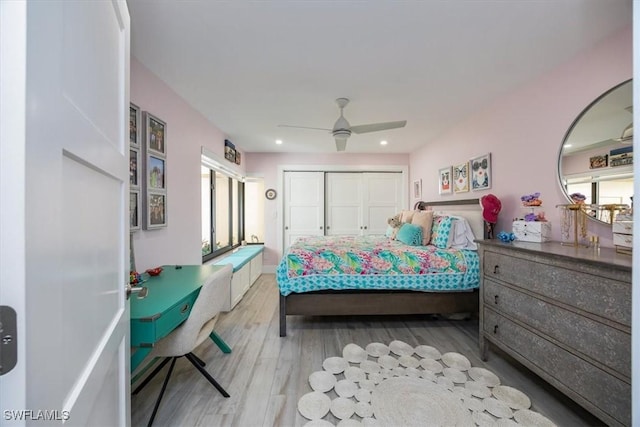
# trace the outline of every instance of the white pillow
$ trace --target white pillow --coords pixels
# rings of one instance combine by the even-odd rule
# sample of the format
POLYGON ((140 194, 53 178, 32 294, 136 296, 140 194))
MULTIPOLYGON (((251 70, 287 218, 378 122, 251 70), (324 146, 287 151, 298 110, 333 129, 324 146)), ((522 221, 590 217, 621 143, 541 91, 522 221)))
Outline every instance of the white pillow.
POLYGON ((471 227, 466 218, 458 216, 453 216, 452 230, 450 234, 450 239, 448 247, 455 249, 464 249, 477 250, 477 246, 474 240, 475 238, 471 227))

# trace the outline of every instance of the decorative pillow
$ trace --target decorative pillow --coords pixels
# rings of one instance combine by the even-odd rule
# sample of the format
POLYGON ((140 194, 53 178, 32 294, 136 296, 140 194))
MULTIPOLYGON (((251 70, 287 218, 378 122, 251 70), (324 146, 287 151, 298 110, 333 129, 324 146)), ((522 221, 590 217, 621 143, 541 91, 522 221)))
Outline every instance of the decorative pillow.
POLYGON ((431 239, 431 233, 433 221, 434 211, 416 211, 413 216, 411 224, 420 226, 422 229, 422 245, 428 245, 431 239))
POLYGON ((396 240, 400 241, 408 245, 414 246, 418 246, 422 245, 422 227, 408 223, 404 223, 400 228, 396 236, 396 240))
POLYGON ((410 210, 403 210, 401 214, 401 221, 404 223, 412 223, 412 219, 416 211, 410 210))
POLYGON ((390 225, 389 225, 386 230, 385 235, 386 237, 393 238, 394 232, 397 230, 390 225))
POLYGON ((475 242, 474 243, 475 237, 467 219, 463 217, 453 216, 452 230, 450 234, 450 247, 453 249, 462 249, 477 250, 477 246, 475 242))
POLYGON ((431 244, 441 249, 446 249, 450 243, 450 236, 452 228, 452 222, 453 218, 449 216, 434 216, 433 221, 431 233, 431 244))

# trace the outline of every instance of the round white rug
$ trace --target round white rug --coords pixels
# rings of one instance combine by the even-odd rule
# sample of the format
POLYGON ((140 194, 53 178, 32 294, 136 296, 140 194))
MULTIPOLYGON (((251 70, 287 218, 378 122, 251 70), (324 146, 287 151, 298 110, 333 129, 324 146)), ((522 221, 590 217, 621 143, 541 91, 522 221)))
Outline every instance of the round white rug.
POLYGON ((526 394, 514 388, 502 385, 497 375, 486 369, 473 366, 463 354, 452 352, 441 354, 436 348, 423 345, 413 347, 401 341, 396 340, 387 345, 380 343, 372 343, 363 348, 355 344, 349 344, 344 347, 342 356, 330 357, 323 362, 322 370, 311 373, 309 377, 310 392, 301 397, 298 402, 298 412, 309 421, 304 426, 337 426, 341 427, 358 426, 493 426, 502 427, 518 425, 555 426, 552 422, 542 415, 530 410, 531 402, 526 394))

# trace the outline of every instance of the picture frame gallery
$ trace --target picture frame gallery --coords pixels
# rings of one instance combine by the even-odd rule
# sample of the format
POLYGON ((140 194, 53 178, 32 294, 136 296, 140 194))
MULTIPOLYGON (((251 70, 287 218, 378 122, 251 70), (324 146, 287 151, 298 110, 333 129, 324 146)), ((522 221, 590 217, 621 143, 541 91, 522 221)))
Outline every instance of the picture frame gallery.
POLYGON ((142 180, 142 229, 147 230, 154 230, 167 227, 168 223, 167 206, 167 123, 156 116, 146 111, 141 115, 144 126, 144 135, 142 143, 142 149, 144 158, 142 180))

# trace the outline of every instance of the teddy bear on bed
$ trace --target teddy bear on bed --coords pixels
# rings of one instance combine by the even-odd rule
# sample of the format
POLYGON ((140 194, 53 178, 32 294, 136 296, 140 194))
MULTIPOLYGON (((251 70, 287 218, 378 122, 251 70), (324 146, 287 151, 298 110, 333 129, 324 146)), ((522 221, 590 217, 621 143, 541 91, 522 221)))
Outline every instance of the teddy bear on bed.
POLYGON ((388 219, 388 224, 391 228, 392 229, 390 234, 389 235, 390 239, 395 239, 398 232, 398 231, 402 225, 401 216, 401 214, 398 214, 388 219))

